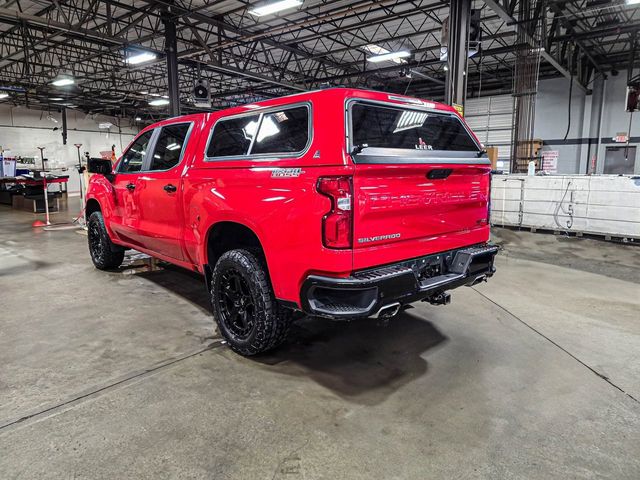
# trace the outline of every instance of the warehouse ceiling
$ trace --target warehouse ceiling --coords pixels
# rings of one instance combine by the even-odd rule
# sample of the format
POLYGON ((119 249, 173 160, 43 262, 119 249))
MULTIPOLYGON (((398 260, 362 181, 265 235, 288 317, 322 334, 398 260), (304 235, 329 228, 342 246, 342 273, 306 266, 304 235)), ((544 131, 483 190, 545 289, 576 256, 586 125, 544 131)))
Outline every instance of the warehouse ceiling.
MULTIPOLYGON (((44 1, 0 0, 0 89, 12 89, 5 102, 46 109, 75 108, 88 112, 156 118, 166 115, 166 107, 149 107, 149 101, 167 94, 164 21, 176 22, 181 104, 181 112, 197 111, 192 98, 194 81, 199 78, 209 80, 213 110, 290 93, 337 85, 354 86, 442 99, 446 72, 440 58, 442 23, 449 13, 449 2, 410 0, 354 1, 306 0, 299 6, 273 15, 257 16, 250 11, 265 2, 238 1, 62 0, 44 1), (381 48, 389 51, 408 50, 412 55, 406 59, 374 63, 367 61, 373 50, 381 48), (154 60, 135 65, 125 63, 125 57, 142 51, 157 55, 154 60), (76 83, 66 87, 52 86, 53 79, 72 76, 76 83)), ((470 96, 512 91, 517 52, 540 52, 540 78, 565 75, 587 90, 595 75, 625 69, 636 57, 636 38, 640 23, 638 9, 621 2, 597 0, 566 1, 546 0, 491 0, 474 2, 474 8, 481 11, 482 51, 470 58, 467 77, 470 96)))

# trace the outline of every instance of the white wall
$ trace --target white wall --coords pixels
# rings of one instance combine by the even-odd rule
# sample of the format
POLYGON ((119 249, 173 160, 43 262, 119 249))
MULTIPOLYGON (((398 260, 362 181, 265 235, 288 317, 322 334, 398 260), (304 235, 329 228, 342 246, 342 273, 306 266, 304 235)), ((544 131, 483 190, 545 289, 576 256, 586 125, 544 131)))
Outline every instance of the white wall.
POLYGON ((58 121, 58 124, 47 118, 49 112, 5 105, 0 105, 0 146, 5 150, 11 150, 11 156, 41 157, 37 147, 45 147, 44 156, 49 159, 49 166, 55 173, 60 172, 53 167, 67 167, 69 178, 68 189, 70 194, 79 193, 79 177, 72 165, 78 164, 77 150, 74 143, 82 143, 81 154, 88 151, 92 157, 99 157, 101 151, 111 150, 111 146, 115 144, 116 156, 121 153, 138 131, 138 127, 130 125, 128 121, 100 115, 91 117, 82 112, 71 109, 67 109, 67 121, 68 129, 67 146, 62 143, 62 124, 61 113, 53 111, 49 114, 58 121), (107 131, 97 128, 100 122, 109 122, 115 125, 107 131), (53 131, 53 127, 58 127, 58 131, 53 131))
MULTIPOLYGON (((584 174, 596 153, 597 139, 597 125, 599 102, 598 91, 588 96, 574 85, 571 104, 571 127, 566 142, 564 138, 567 129, 569 92, 569 81, 566 77, 539 81, 536 103, 536 114, 534 136, 545 141, 544 150, 555 150, 559 151, 558 173, 571 174, 584 174)), ((625 103, 627 72, 622 70, 616 77, 609 74, 606 82, 601 135, 602 142, 598 155, 597 173, 602 173, 606 146, 620 146, 625 144, 613 143, 612 138, 619 132, 625 132, 632 138, 630 145, 640 146, 640 142, 635 142, 640 136, 640 112, 635 112, 630 132, 629 127, 630 114, 625 111, 625 103)), ((640 158, 636 158, 636 173, 640 173, 640 158)), ((590 87, 598 88, 595 81, 590 87)))
POLYGON ((586 94, 574 84, 571 97, 571 120, 569 127, 569 95, 570 81, 564 77, 540 81, 536 98, 536 107, 534 127, 534 137, 553 144, 544 146, 542 150, 555 150, 559 151, 558 164, 558 173, 570 174, 583 172, 579 171, 584 144, 576 142, 583 137, 586 94), (567 139, 570 143, 574 139, 574 144, 557 144, 558 141, 563 141, 568 125, 570 130, 567 139))
MULTIPOLYGON (((618 76, 613 77, 609 74, 605 87, 605 95, 601 137, 605 138, 609 141, 619 132, 627 132, 630 137, 640 137, 640 112, 634 112, 632 120, 631 131, 629 131, 629 121, 632 114, 625 112, 627 72, 621 71, 618 76)), ((601 173, 603 169, 603 161, 607 145, 601 145, 598 155, 599 162, 597 170, 597 173, 601 173)), ((636 173, 640 173, 640 160, 636 158, 636 173)), ((640 143, 632 141, 629 146, 640 146, 640 143)), ((622 145, 620 144, 609 143, 609 146, 622 145)), ((640 148, 637 149, 640 155, 640 148)))

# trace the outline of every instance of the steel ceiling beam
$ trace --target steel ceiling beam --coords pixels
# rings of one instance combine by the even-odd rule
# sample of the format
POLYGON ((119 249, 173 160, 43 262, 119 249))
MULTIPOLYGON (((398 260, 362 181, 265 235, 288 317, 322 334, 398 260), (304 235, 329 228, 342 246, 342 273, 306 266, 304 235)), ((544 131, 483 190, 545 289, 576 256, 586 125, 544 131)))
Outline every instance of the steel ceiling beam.
MULTIPOLYGON (((521 24, 510 14, 495 0, 484 0, 487 5, 504 21, 515 30, 519 30, 527 28, 521 24)), ((572 73, 558 62, 559 61, 544 49, 541 53, 541 57, 556 69, 561 74, 568 79, 575 81, 576 85, 585 93, 588 91, 587 87, 575 79, 572 73)), ((533 48, 541 48, 529 34, 523 31, 527 43, 533 48)))

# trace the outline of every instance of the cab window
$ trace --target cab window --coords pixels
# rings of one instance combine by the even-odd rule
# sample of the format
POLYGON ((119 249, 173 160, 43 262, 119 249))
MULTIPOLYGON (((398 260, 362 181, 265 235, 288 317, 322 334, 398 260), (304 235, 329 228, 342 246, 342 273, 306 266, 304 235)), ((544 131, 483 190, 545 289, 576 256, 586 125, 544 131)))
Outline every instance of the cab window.
POLYGON ((212 159, 219 157, 250 157, 262 155, 276 155, 281 154, 289 156, 302 153, 310 142, 311 135, 310 122, 310 107, 306 105, 293 105, 270 110, 259 114, 246 115, 218 120, 214 126, 206 153, 207 158, 212 159))
POLYGON ((138 172, 142 170, 144 159, 149 146, 149 144, 153 134, 153 130, 149 130, 138 137, 123 155, 119 167, 118 171, 122 173, 129 173, 138 172))
POLYGON ((172 168, 179 164, 181 159, 189 130, 191 124, 186 123, 163 126, 156 141, 153 155, 150 163, 149 170, 167 170, 172 168))
POLYGON ((258 126, 259 115, 252 115, 236 118, 219 120, 215 126, 207 150, 207 157, 217 157, 238 156, 247 155, 258 126))
POLYGON ((309 138, 309 123, 308 118, 309 112, 307 106, 285 109, 264 115, 254 144, 250 154, 291 153, 300 152, 304 150, 309 138))

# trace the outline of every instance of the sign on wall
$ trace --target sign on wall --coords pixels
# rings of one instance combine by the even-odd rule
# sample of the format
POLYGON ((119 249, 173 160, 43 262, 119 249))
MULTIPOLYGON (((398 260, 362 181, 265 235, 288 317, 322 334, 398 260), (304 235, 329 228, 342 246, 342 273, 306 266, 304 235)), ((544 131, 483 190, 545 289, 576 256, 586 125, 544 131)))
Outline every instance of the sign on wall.
POLYGON ((627 132, 618 132, 614 138, 613 136, 613 140, 617 143, 625 143, 628 141, 628 137, 627 132))
POLYGON ((551 173, 557 173, 557 167, 558 161, 559 151, 542 151, 542 168, 544 172, 551 173))

